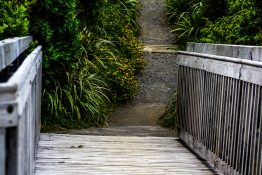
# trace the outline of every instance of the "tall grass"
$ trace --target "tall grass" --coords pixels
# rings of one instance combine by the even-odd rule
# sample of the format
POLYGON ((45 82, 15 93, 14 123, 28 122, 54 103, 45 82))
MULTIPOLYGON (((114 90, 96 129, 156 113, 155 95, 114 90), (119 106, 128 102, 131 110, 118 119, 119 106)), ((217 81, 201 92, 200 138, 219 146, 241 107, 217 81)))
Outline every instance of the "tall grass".
POLYGON ((45 125, 52 124, 56 123, 63 127, 69 128, 72 127, 77 128, 94 126, 98 126, 105 123, 106 116, 108 105, 111 103, 107 95, 109 91, 103 77, 99 76, 96 72, 97 67, 91 62, 87 59, 82 59, 74 65, 74 69, 71 73, 66 73, 67 80, 62 87, 57 79, 53 81, 56 86, 56 88, 52 90, 45 90, 43 95, 46 97, 44 101, 48 110, 50 110, 48 115, 45 116, 51 116, 45 118, 45 125))
POLYGON ((123 103, 133 98, 136 93, 137 83, 136 76, 144 66, 144 61, 142 58, 141 45, 135 37, 139 29, 136 19, 138 4, 138 0, 131 0, 117 1, 113 0, 87 1, 81 0, 79 6, 78 13, 75 17, 81 22, 78 29, 80 29, 80 38, 82 47, 76 57, 77 62, 71 62, 70 68, 67 71, 61 72, 63 79, 57 79, 56 76, 52 76, 51 82, 53 89, 46 88, 44 95, 44 102, 45 106, 44 115, 44 122, 46 129, 50 129, 48 125, 66 128, 80 128, 105 125, 107 117, 112 110, 112 106, 116 103, 123 103))

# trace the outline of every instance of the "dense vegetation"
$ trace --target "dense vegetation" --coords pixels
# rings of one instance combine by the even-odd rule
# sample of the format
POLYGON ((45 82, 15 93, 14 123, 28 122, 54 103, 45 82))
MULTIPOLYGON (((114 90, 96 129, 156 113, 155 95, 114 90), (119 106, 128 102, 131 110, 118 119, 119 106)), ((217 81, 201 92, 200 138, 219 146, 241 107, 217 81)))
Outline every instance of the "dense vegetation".
POLYGON ((190 41, 197 42, 222 43, 237 44, 262 45, 262 18, 261 14, 262 10, 262 4, 260 0, 167 0, 166 4, 167 10, 167 14, 170 23, 173 27, 173 31, 177 36, 177 41, 180 45, 185 46, 186 42, 190 41))
MULTIPOLYGON (((262 0, 166 0, 166 13, 168 20, 172 27, 172 30, 175 34, 177 39, 176 41, 180 48, 184 49, 187 42, 219 43, 230 44, 262 45, 262 0)), ((176 122, 176 93, 171 100, 165 115, 161 119, 161 124, 166 127, 174 127, 176 122)))
POLYGON ((44 49, 43 74, 43 122, 44 126, 74 128, 97 126, 105 124, 107 115, 111 111, 114 104, 122 103, 132 99, 136 92, 137 85, 136 76, 144 66, 144 61, 141 56, 141 45, 135 37, 138 33, 139 28, 136 22, 136 16, 138 5, 137 0, 69 0, 65 1, 59 0, 0 0, 0 39, 17 36, 33 35, 35 39, 34 44, 42 44, 44 49))

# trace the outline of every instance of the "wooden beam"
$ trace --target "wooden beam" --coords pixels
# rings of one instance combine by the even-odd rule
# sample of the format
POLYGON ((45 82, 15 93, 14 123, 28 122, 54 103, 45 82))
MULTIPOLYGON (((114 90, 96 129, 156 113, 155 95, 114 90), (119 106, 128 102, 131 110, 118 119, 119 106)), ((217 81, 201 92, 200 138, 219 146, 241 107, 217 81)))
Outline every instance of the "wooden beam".
POLYGON ((0 41, 0 71, 5 68, 9 65, 22 53, 28 48, 30 43, 32 40, 32 36, 28 36, 24 37, 19 37, 7 39, 0 41))

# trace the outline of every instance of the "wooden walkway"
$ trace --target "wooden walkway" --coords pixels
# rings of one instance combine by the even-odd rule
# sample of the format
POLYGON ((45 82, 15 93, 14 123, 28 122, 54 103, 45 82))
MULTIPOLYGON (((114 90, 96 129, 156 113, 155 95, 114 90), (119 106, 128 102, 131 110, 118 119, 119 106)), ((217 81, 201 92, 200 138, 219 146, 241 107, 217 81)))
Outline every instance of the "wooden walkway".
POLYGON ((214 174, 206 165, 180 143, 176 138, 170 137, 134 137, 112 136, 69 135, 50 134, 41 134, 37 155, 36 166, 36 175, 93 175, 95 174, 122 175, 126 174, 145 175, 153 174, 158 175, 177 175, 181 174, 186 175, 196 175, 194 174, 203 175, 214 174))

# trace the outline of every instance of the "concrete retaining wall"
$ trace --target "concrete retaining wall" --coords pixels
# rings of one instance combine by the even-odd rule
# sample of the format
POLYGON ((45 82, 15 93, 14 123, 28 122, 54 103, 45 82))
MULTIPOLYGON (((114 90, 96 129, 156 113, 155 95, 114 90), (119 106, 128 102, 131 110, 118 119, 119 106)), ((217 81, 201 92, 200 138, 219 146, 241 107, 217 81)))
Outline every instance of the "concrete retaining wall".
POLYGON ((200 43, 195 43, 189 42, 187 46, 187 51, 191 52, 195 52, 199 53, 215 55, 231 57, 245 59, 257 61, 261 61, 262 63, 262 47, 258 46, 254 46, 236 45, 220 44, 200 43))

